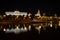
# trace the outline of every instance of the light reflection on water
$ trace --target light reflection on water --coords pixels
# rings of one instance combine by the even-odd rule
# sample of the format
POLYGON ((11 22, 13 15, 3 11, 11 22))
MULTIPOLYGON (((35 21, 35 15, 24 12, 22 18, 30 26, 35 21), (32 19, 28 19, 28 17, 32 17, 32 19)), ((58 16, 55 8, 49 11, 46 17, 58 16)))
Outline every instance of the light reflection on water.
MULTIPOLYGON (((10 28, 12 29, 7 28, 6 30, 5 27, 3 31, 5 31, 5 33, 12 33, 12 32, 16 34, 23 32, 26 32, 31 30, 31 26, 30 24, 27 28, 24 24, 24 27, 19 28, 19 26, 16 26, 16 28, 10 28)), ((40 32, 41 26, 32 26, 35 27, 36 31, 37 29, 40 34, 40 32)), ((10 26, 10 25, 9 24, 9 26, 10 26)))
POLYGON ((21 27, 23 28, 18 28, 12 29, 14 28, 10 29, 8 29, 7 28, 6 33, 8 33, 14 32, 16 34, 21 32, 25 32, 28 31, 26 27, 25 28, 21 27))
MULTIPOLYGON (((22 25, 16 25, 15 28, 11 27, 11 25, 8 26, 12 28, 11 29, 7 28, 3 28, 3 31, 5 31, 5 33, 12 33, 12 32, 16 34, 24 32, 31 31, 32 29, 30 28, 34 27, 37 31, 38 30, 39 35, 40 34, 41 28, 42 26, 44 30, 45 30, 47 26, 44 24, 31 24, 33 25, 25 24, 27 25, 23 24, 25 25, 20 26, 22 25)), ((47 25, 50 26, 52 29, 53 25, 51 24, 47 25)), ((57 28, 57 25, 55 25, 55 28, 57 28)), ((2 26, 1 25, 1 27, 2 27, 2 26)))

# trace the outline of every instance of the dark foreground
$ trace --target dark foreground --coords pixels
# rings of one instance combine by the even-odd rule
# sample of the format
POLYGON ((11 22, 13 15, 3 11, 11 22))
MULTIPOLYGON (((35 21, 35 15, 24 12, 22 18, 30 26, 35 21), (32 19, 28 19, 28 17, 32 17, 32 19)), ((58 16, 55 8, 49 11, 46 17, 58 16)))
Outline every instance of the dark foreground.
POLYGON ((60 39, 60 28, 55 29, 53 28, 46 28, 46 30, 42 30, 42 28, 40 33, 39 35, 38 31, 33 28, 31 31, 26 32, 18 34, 10 33, 7 34, 3 32, 0 32, 0 39, 3 40, 55 40, 56 38, 56 40, 60 39))

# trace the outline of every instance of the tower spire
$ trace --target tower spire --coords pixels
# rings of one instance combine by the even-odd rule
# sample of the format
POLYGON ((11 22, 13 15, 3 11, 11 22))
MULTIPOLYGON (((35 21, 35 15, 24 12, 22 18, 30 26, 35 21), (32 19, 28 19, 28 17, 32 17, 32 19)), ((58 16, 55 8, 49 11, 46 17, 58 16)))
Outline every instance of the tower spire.
POLYGON ((35 13, 35 16, 39 16, 40 17, 41 16, 40 11, 39 9, 36 15, 35 13))

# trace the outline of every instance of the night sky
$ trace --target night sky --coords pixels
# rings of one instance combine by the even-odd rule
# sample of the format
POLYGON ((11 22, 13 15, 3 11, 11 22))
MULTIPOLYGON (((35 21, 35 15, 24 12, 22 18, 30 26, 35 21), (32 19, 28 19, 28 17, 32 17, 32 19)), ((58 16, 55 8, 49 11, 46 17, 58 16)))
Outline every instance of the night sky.
POLYGON ((55 0, 53 1, 49 0, 51 1, 47 0, 43 1, 44 0, 35 0, 37 1, 33 0, 6 0, 4 1, 0 1, 0 13, 2 13, 6 11, 13 11, 17 9, 17 10, 21 11, 32 12, 30 13, 35 14, 39 8, 41 10, 41 14, 45 12, 47 16, 48 15, 52 15, 56 13, 57 13, 58 16, 60 12, 59 13, 60 10, 59 5, 60 7, 59 2, 60 1, 55 0))

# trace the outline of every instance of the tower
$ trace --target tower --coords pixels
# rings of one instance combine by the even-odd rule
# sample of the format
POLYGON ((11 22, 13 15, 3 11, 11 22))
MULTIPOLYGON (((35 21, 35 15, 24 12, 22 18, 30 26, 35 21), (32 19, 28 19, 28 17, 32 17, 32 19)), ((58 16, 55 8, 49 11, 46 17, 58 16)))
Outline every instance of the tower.
POLYGON ((40 11, 39 9, 36 15, 35 13, 35 17, 36 16, 40 17, 41 16, 40 11))

